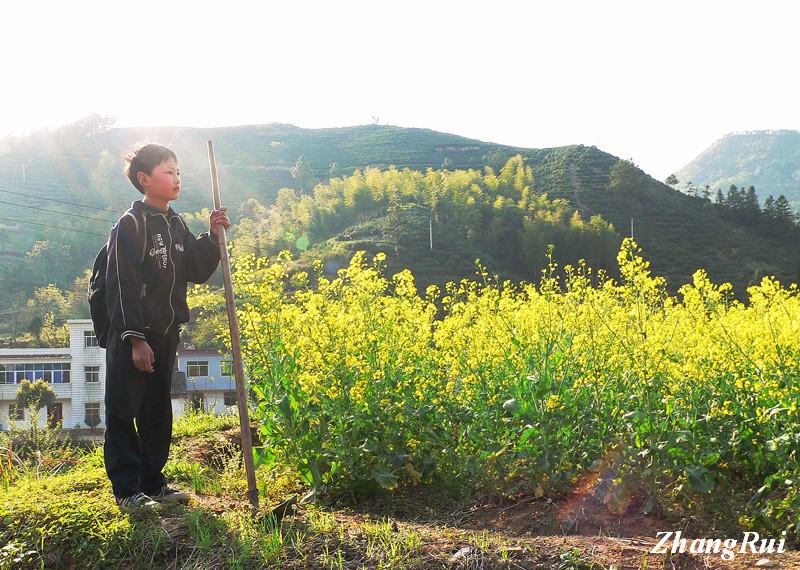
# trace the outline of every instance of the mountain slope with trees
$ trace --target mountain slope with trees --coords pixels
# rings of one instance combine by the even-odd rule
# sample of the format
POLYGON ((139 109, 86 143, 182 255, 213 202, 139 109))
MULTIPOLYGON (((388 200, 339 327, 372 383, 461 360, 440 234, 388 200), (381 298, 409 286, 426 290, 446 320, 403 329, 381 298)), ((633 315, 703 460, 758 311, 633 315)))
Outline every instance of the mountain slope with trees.
POLYGON ((489 166, 481 170, 426 170, 370 168, 318 185, 311 194, 302 194, 288 189, 282 190, 273 204, 267 207, 251 199, 243 212, 243 218, 233 233, 238 253, 251 253, 259 257, 273 255, 285 249, 299 253, 311 245, 311 252, 304 255, 307 264, 318 258, 333 267, 344 266, 357 251, 364 250, 370 254, 387 253, 391 271, 411 268, 423 287, 432 283, 444 287, 447 282, 476 276, 476 257, 491 271, 509 279, 535 281, 548 263, 545 254, 552 243, 555 250, 553 258, 562 264, 577 264, 583 257, 591 267, 608 269, 614 266, 620 239, 613 228, 599 216, 584 217, 564 198, 550 199, 545 193, 537 193, 534 171, 519 154, 507 161, 497 173, 489 166))
POLYGON ((770 130, 735 133, 727 135, 718 140, 691 162, 675 173, 681 188, 704 188, 708 186, 713 194, 720 188, 724 193, 732 185, 739 187, 754 186, 760 199, 765 200, 771 195, 776 198, 783 194, 796 211, 800 205, 800 130, 770 130))
POLYGON ((510 279, 536 280, 546 261, 547 245, 553 242, 557 261, 574 263, 583 256, 593 268, 608 267, 614 249, 632 230, 656 274, 665 276, 672 291, 689 281, 697 268, 705 268, 715 282, 731 281, 741 297, 747 285, 770 273, 786 282, 796 280, 798 260, 793 216, 784 226, 771 221, 787 214, 785 203, 773 198, 753 212, 744 189, 716 200, 713 194, 689 196, 655 180, 631 163, 594 148, 579 145, 545 149, 526 149, 483 142, 428 130, 376 125, 314 130, 279 124, 216 128, 113 128, 112 120, 94 115, 63 128, 0 141, 0 306, 5 334, 12 338, 31 334, 41 342, 56 335, 64 318, 86 316, 84 302, 85 273, 119 214, 139 195, 122 175, 122 151, 139 141, 149 140, 171 146, 180 158, 184 193, 175 205, 198 233, 207 226, 202 210, 211 204, 206 140, 214 142, 224 202, 231 208, 235 236, 244 250, 270 254, 283 247, 328 260, 332 271, 356 250, 386 251, 391 272, 409 266, 421 285, 475 276, 475 260, 479 258, 488 271, 510 279))

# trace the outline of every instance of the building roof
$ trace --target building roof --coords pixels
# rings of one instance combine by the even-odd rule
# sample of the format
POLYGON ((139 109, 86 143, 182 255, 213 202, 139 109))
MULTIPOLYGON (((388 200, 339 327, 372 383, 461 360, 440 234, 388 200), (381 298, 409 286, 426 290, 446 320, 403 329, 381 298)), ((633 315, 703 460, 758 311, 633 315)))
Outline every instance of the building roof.
POLYGON ((17 360, 29 360, 27 361, 35 360, 48 359, 71 360, 73 355, 64 353, 31 352, 23 354, 5 354, 0 350, 0 361, 17 360))
POLYGON ((181 357, 202 356, 215 356, 228 357, 229 355, 221 353, 215 349, 184 349, 186 348, 177 350, 177 355, 181 357))

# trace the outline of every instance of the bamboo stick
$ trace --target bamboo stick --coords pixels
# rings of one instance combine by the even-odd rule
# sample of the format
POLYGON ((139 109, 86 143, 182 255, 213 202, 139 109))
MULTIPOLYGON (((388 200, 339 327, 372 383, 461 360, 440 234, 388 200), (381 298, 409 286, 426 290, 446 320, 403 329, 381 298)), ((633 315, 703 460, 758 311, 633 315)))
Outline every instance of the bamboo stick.
MULTIPOLYGON (((217 236, 220 243, 220 262, 222 267, 230 332, 234 374, 235 375, 237 400, 242 440, 242 451, 248 485, 248 498, 254 508, 258 508, 258 492, 256 484, 254 460, 250 427, 248 406, 244 380, 244 371, 241 353, 240 338, 227 245, 225 227, 217 226, 217 236)), ((212 141, 210 139, 207 143, 211 174, 214 209, 220 209, 221 203, 216 164, 212 141)))

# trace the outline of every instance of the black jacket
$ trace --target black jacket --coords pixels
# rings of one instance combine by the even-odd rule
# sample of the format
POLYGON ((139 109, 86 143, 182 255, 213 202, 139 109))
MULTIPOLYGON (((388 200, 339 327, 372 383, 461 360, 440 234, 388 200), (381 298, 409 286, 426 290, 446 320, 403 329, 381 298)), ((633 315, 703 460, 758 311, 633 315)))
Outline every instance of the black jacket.
POLYGON ((205 232, 196 237, 191 233, 183 219, 170 208, 165 214, 140 201, 136 201, 111 229, 108 245, 108 264, 106 276, 107 303, 112 327, 125 340, 133 337, 146 339, 146 332, 150 331, 164 335, 189 321, 189 310, 186 300, 187 282, 203 283, 213 274, 220 260, 219 243, 210 233, 205 232))

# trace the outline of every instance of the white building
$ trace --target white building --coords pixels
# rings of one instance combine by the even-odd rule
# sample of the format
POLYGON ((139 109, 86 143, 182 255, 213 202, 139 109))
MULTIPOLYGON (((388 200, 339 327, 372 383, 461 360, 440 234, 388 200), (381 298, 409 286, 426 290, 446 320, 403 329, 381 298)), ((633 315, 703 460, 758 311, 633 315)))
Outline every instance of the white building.
MULTIPOLYGON (((91 319, 68 320, 70 331, 70 346, 66 348, 34 348, 0 349, 0 430, 4 430, 11 421, 22 427, 29 419, 29 411, 16 407, 16 394, 22 380, 44 380, 52 387, 56 397, 55 404, 40 412, 40 425, 62 423, 63 429, 86 428, 95 423, 98 428, 105 428, 105 408, 104 404, 106 371, 105 349, 98 347, 91 319)), ((215 413, 229 413, 236 404, 235 379, 231 376, 231 360, 214 350, 183 349, 178 351, 175 373, 172 380, 172 407, 175 414, 180 416, 189 403, 201 409, 215 413)))
POLYGON ((0 423, 4 428, 10 422, 16 422, 21 425, 28 420, 29 411, 16 406, 16 394, 22 380, 36 381, 41 378, 51 386, 56 396, 55 404, 40 412, 40 423, 54 425, 60 421, 65 429, 89 427, 91 423, 99 422, 100 427, 104 426, 105 362, 105 350, 98 347, 90 319, 68 320, 70 331, 70 346, 66 348, 32 348, 0 349, 0 423))

